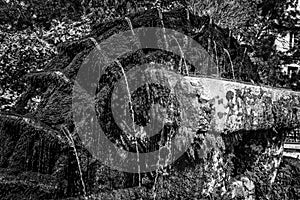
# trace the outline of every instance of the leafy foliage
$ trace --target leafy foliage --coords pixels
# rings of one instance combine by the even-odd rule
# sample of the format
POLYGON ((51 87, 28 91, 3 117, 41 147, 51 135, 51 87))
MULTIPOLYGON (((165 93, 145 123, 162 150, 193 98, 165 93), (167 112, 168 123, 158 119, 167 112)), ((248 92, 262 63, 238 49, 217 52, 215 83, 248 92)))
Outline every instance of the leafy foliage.
POLYGON ((25 83, 21 81, 24 75, 31 72, 42 70, 49 62, 57 52, 58 45, 63 42, 77 40, 88 34, 90 30, 88 20, 84 19, 79 22, 75 22, 68 20, 65 22, 63 21, 53 20, 49 30, 38 28, 19 31, 13 33, 9 32, 3 32, 0 36, 2 40, 0 47, 0 63, 1 67, 0 72, 1 96, 0 103, 7 106, 1 106, 1 109, 7 109, 15 103, 15 99, 26 89, 25 83))
MULTIPOLYGON (((265 0, 220 0, 206 1, 191 0, 163 1, 145 0, 140 2, 119 0, 117 1, 101 1, 97 0, 83 1, 79 2, 70 0, 65 1, 59 0, 41 2, 36 0, 32 1, 24 0, 1 1, 0 15, 3 19, 0 23, 0 28, 2 31, 0 34, 1 48, 0 63, 2 68, 0 74, 2 87, 0 91, 2 93, 1 104, 9 104, 13 102, 26 87, 18 80, 26 73, 42 69, 47 63, 56 53, 58 44, 65 42, 76 40, 89 33, 91 24, 102 23, 134 13, 141 12, 152 8, 156 8, 164 10, 170 10, 174 8, 187 8, 197 15, 206 15, 210 17, 211 21, 225 29, 229 30, 229 33, 237 38, 239 43, 244 45, 244 55, 248 54, 259 70, 261 80, 255 80, 268 85, 277 86, 279 70, 278 66, 282 63, 281 58, 285 56, 278 53, 274 47, 275 38, 278 33, 285 34, 287 30, 293 28, 297 22, 297 11, 294 9, 287 9, 288 7, 292 8, 296 6, 297 1, 293 0, 280 1, 276 0, 269 1, 265 0)), ((225 77, 233 78, 230 69, 226 69, 228 73, 225 77)), ((241 67, 237 61, 234 65, 236 69, 241 67)), ((283 83, 288 81, 282 79, 283 83)), ((288 86, 291 84, 281 84, 288 86)), ((235 53, 229 52, 230 55, 235 53)))

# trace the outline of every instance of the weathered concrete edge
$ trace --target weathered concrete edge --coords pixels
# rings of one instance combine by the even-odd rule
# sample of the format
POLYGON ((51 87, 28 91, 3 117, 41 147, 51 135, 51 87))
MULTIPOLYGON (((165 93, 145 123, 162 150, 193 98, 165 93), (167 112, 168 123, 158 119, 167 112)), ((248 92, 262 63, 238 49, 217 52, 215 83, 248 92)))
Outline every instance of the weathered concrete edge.
POLYGON ((210 101, 214 114, 211 126, 212 129, 218 132, 223 132, 224 130, 235 131, 243 129, 248 130, 267 129, 275 127, 280 128, 300 127, 300 92, 277 88, 272 88, 241 83, 231 81, 221 80, 210 78, 204 78, 184 77, 181 84, 190 84, 189 90, 191 89, 194 91, 188 91, 189 93, 198 94, 202 100, 203 99, 210 101), (279 125, 278 121, 282 121, 279 125))

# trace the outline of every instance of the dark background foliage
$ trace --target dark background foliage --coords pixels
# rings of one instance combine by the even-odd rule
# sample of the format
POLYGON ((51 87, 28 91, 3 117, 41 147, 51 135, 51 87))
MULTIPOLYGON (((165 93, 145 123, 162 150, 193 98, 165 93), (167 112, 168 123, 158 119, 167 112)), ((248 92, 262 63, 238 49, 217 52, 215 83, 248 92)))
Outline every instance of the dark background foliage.
MULTIPOLYGON (((154 7, 164 10, 185 7, 197 15, 210 17, 212 22, 224 29, 231 36, 235 37, 237 41, 243 48, 244 55, 238 55, 242 61, 245 55, 249 55, 255 68, 251 69, 254 73, 259 73, 259 77, 251 79, 255 82, 274 86, 290 88, 291 84, 287 77, 280 76, 280 64, 298 62, 300 53, 297 44, 288 52, 282 53, 276 50, 274 45, 277 34, 286 34, 290 31, 298 31, 299 12, 294 9, 286 11, 289 6, 296 7, 297 0, 287 0, 283 1, 277 0, 225 0, 201 1, 193 0, 161 1, 148 0, 142 1, 130 1, 118 0, 114 1, 86 0, 79 1, 71 0, 55 0, 51 1, 25 0, 0 0, 0 7, 0 51, 0 77, 1 85, 0 92, 1 96, 0 101, 2 110, 6 110, 11 108, 19 95, 27 88, 21 80, 26 73, 42 69, 53 56, 57 54, 57 49, 62 43, 77 40, 89 34, 93 25, 105 22, 125 16, 129 14, 141 12, 154 7)), ((220 77, 233 78, 229 68, 220 77)), ((243 68, 237 61, 235 68, 237 74, 243 68)), ((241 80, 251 81, 248 77, 241 80)), ((295 37, 297 42, 299 37, 295 37)))
MULTIPOLYGON (((298 11, 294 10, 286 11, 288 6, 295 6, 297 1, 279 0, 198 0, 156 1, 152 0, 140 2, 120 0, 112 1, 104 0, 84 0, 80 1, 70 0, 55 0, 51 1, 25 0, 0 0, 0 7, 0 105, 2 110, 11 111, 19 101, 18 99, 30 86, 23 81, 23 77, 29 73, 41 71, 46 67, 50 68, 49 63, 56 55, 67 47, 72 47, 73 42, 92 34, 95 29, 107 22, 155 8, 163 10, 170 10, 184 7, 196 15, 206 17, 210 24, 216 24, 214 30, 218 33, 212 36, 222 48, 227 47, 230 55, 236 58, 234 69, 238 77, 233 77, 230 67, 225 68, 219 77, 240 80, 273 86, 290 88, 292 81, 286 77, 280 76, 280 65, 284 63, 298 62, 299 58, 299 47, 296 45, 287 52, 283 53, 278 51, 275 46, 275 41, 278 34, 286 35, 290 31, 298 31, 298 11), (223 41, 224 38, 217 38, 220 34, 226 38, 236 38, 223 41), (246 69, 242 63, 248 57, 246 69), (241 74, 248 69, 249 73, 241 74)), ((250 174, 261 188, 256 192, 259 197, 270 191, 274 198, 289 197, 297 199, 299 182, 298 178, 294 178, 299 172, 298 161, 288 159, 283 162, 279 177, 273 188, 264 189, 269 186, 265 184, 265 178, 259 170, 254 174, 250 174)), ((202 173, 200 169, 195 169, 194 173, 175 181, 180 189, 188 184, 193 185, 194 177, 202 173)), ((27 106, 31 110, 40 100, 38 90, 27 106)), ((207 49, 211 48, 209 43, 203 40, 202 45, 207 49)), ((253 153, 257 146, 253 146, 254 150, 250 147, 246 150, 253 153)), ((202 38, 212 34, 212 32, 204 32, 202 38)), ((233 159, 236 165, 243 157, 233 159)), ((161 189, 162 193, 167 193, 168 189, 161 189)), ((300 36, 296 36, 296 42, 300 40, 300 36)), ((216 191, 216 199, 220 192, 216 191)))

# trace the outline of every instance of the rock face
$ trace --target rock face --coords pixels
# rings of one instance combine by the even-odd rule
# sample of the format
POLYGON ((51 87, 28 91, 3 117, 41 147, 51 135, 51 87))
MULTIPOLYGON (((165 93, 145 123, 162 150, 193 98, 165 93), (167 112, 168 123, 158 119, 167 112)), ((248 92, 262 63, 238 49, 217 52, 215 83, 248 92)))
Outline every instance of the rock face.
MULTIPOLYGON (((201 114, 208 122, 207 133, 215 136, 214 141, 218 141, 219 136, 224 146, 219 146, 213 157, 218 157, 218 159, 213 159, 214 167, 213 169, 219 176, 209 182, 210 191, 224 180, 223 177, 239 177, 242 179, 233 182, 233 186, 239 187, 244 184, 240 192, 233 190, 233 197, 239 193, 250 198, 254 198, 254 186, 253 182, 257 177, 252 177, 255 174, 270 184, 274 182, 281 159, 283 151, 283 144, 286 134, 294 128, 299 126, 299 93, 283 90, 271 88, 250 85, 234 82, 225 81, 207 78, 186 78, 179 84, 190 94, 195 94, 195 98, 183 96, 183 98, 188 98, 185 102, 197 102, 192 109, 201 114), (228 158, 227 155, 232 155, 231 164, 233 164, 232 172, 228 174, 224 166, 228 167, 225 163, 224 156, 228 158), (208 114, 201 113, 196 109, 203 110, 203 103, 199 102, 208 102, 208 114)), ((202 119, 198 117, 196 121, 202 119)), ((187 121, 193 121, 192 118, 187 121)), ((200 148, 205 150, 205 147, 200 148)))
MULTIPOLYGON (((27 76, 30 87, 19 105, 26 105, 28 100, 36 94, 40 95, 42 100, 36 108, 29 111, 23 108, 18 110, 21 114, 1 114, 0 135, 4 144, 0 148, 0 164, 2 177, 0 181, 0 199, 7 199, 23 195, 34 199, 85 195, 94 198, 112 199, 153 198, 197 199, 214 198, 231 198, 241 196, 254 199, 256 193, 257 179, 263 177, 266 184, 272 183, 281 159, 285 134, 292 129, 299 127, 300 93, 214 78, 185 76, 181 69, 183 60, 167 52, 155 49, 144 49, 124 54, 115 62, 105 67, 105 72, 96 84, 96 92, 88 95, 84 89, 94 87, 75 80, 79 70, 85 62, 90 62, 87 58, 95 48, 100 52, 107 47, 98 45, 118 31, 130 30, 128 19, 121 19, 110 23, 95 26, 92 34, 89 38, 63 45, 60 54, 54 58, 43 72, 34 73, 27 76), (154 172, 133 173, 111 165, 128 164, 128 153, 148 153, 158 150, 162 145, 166 146, 165 153, 160 150, 152 160, 156 164, 154 172), (150 123, 150 132, 155 129, 157 124, 162 124, 157 134, 137 139, 130 135, 130 125, 127 132, 124 121, 130 119, 140 128, 150 123), (145 64, 144 77, 148 84, 143 84, 129 95, 127 84, 135 80, 136 76, 127 75, 134 68, 145 64), (89 123, 98 121, 110 142, 123 149, 119 151, 108 146, 104 139, 97 140, 98 136, 93 135, 89 123), (117 157, 109 158, 110 154, 105 155, 107 159, 96 159, 107 151, 116 152, 117 157), (124 114, 114 115, 114 107, 131 111, 124 114), (151 124, 151 111, 157 116, 157 123, 151 124), (90 146, 101 147, 99 151, 93 152, 90 146), (118 89, 125 92, 118 96, 113 91, 118 89), (181 150, 182 154, 172 154, 181 150), (161 65, 152 65, 156 61, 161 65), (74 98, 81 99, 74 103, 74 98), (168 148, 171 141, 172 148, 168 148)), ((219 51, 226 45, 223 40, 226 35, 222 30, 212 25, 204 18, 195 17, 183 10, 161 13, 154 9, 146 13, 130 16, 132 28, 143 26, 161 26, 162 18, 164 27, 180 30, 191 36, 202 45, 207 34, 217 41, 217 52, 220 69, 230 68, 224 52, 219 51), (194 30, 203 26, 208 31, 198 32, 194 30)), ((235 52, 236 57, 232 58, 233 63, 238 63, 240 51, 238 46, 227 46, 230 52, 235 52)), ((89 69, 89 75, 99 73, 94 67, 98 62, 94 62, 89 69)), ((253 75, 245 76, 241 74, 235 77, 245 80, 256 79, 253 75)), ((208 67, 202 67, 202 72, 213 75, 208 67)), ((246 58, 244 65, 251 67, 246 58)), ((194 68, 188 62, 189 70, 194 68)), ((86 82, 92 76, 86 76, 86 82)))

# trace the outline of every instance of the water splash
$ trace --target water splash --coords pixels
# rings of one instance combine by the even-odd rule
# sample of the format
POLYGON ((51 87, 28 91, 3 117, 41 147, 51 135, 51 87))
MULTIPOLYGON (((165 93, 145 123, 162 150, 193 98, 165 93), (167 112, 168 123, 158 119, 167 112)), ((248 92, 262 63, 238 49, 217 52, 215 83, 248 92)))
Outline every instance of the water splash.
POLYGON ((231 68, 233 76, 234 81, 236 79, 235 76, 234 69, 231 57, 227 49, 224 48, 224 50, 228 56, 229 60, 230 60, 231 68))
POLYGON ((75 145, 72 135, 66 127, 62 125, 61 127, 62 131, 67 139, 68 139, 69 144, 71 148, 72 148, 75 155, 76 160, 78 168, 80 178, 80 182, 82 187, 82 190, 84 197, 87 195, 86 191, 86 187, 84 181, 83 182, 83 178, 80 162, 77 151, 75 145))
MULTIPOLYGON (((131 116, 133 121, 132 126, 134 133, 137 133, 134 122, 135 121, 133 107, 132 99, 131 97, 130 90, 126 74, 124 69, 122 65, 119 60, 114 61, 117 63, 121 70, 124 77, 127 91, 128 95, 129 103, 129 108, 131 112, 131 116)), ((141 173, 140 166, 139 153, 137 140, 136 138, 135 143, 137 155, 138 170, 139 178, 139 187, 141 187, 141 173)))

